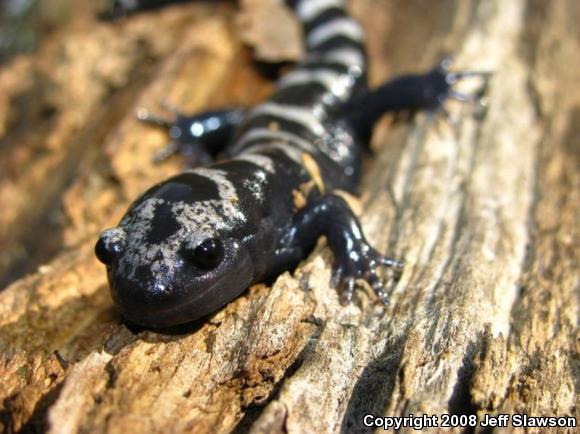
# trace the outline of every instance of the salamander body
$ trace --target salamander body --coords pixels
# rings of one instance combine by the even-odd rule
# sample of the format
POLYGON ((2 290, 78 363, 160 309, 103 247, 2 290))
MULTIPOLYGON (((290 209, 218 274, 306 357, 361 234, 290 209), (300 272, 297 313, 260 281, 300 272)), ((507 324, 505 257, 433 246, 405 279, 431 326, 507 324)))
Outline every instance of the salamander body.
POLYGON ((361 155, 368 143, 373 124, 386 111, 406 109, 436 109, 450 93, 453 77, 439 66, 427 74, 402 76, 372 91, 367 86, 367 58, 362 27, 346 13, 343 0, 299 0, 287 2, 304 26, 306 58, 279 81, 270 99, 250 110, 236 108, 188 116, 180 115, 168 126, 175 150, 186 150, 192 161, 208 161, 210 156, 223 155, 220 161, 188 170, 150 188, 133 203, 117 227, 102 232, 95 248, 97 257, 106 265, 113 300, 124 316, 132 322, 149 327, 163 327, 192 321, 213 312, 239 295, 251 284, 269 279, 293 267, 308 254, 320 236, 325 235, 334 256, 333 282, 347 302, 352 298, 356 279, 365 279, 384 302, 387 298, 382 280, 376 272, 379 266, 401 268, 401 263, 383 256, 367 243, 357 219, 345 201, 333 192, 340 190, 355 193, 361 172, 361 155))

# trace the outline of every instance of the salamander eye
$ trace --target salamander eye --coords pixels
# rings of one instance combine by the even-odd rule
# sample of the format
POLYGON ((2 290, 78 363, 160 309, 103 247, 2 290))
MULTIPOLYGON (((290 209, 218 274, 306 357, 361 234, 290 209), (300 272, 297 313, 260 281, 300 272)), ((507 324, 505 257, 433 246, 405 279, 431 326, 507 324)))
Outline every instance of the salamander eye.
POLYGON ((222 241, 216 238, 208 238, 201 243, 190 252, 191 258, 196 265, 203 269, 208 270, 212 269, 218 266, 222 260, 224 255, 224 247, 222 241))
POLYGON ((121 252, 124 244, 125 244, 125 234, 123 230, 119 228, 104 230, 99 239, 95 245, 95 255, 99 261, 106 265, 111 265, 115 256, 121 252))

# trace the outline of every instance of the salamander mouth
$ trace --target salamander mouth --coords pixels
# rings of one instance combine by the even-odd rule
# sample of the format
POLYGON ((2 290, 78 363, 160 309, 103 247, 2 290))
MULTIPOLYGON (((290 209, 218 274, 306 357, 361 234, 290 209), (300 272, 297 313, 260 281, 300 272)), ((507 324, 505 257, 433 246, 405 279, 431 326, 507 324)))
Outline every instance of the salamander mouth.
POLYGON ((170 327, 192 322, 204 317, 222 307, 245 291, 252 282, 254 271, 252 263, 248 255, 243 255, 243 260, 239 261, 231 268, 224 272, 210 285, 206 286, 201 291, 193 290, 187 299, 181 298, 177 299, 169 306, 152 305, 137 309, 133 306, 127 305, 120 300, 116 303, 123 317, 132 323, 147 328, 157 329, 170 327))

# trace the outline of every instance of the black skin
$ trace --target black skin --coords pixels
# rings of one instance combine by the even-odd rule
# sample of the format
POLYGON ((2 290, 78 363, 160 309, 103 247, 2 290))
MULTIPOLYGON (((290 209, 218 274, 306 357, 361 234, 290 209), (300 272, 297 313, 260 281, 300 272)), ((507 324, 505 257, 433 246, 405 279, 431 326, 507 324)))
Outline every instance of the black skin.
POLYGON ((374 125, 384 113, 392 112, 425 110, 434 112, 439 109, 449 96, 451 86, 447 79, 447 71, 439 66, 424 74, 412 74, 399 76, 391 80, 372 91, 364 93, 352 101, 347 109, 347 113, 358 134, 368 143, 374 125))
MULTIPOLYGON (((363 145, 368 146, 374 124, 386 113, 393 112, 426 110, 436 112, 448 98, 453 84, 447 80, 447 72, 441 65, 424 74, 410 74, 397 77, 387 82, 374 90, 365 92, 359 95, 343 107, 338 117, 350 124, 363 145)), ((141 120, 167 129, 171 140, 170 144, 155 158, 160 161, 175 153, 180 153, 184 159, 186 167, 193 167, 211 162, 220 154, 227 150, 229 145, 234 139, 236 131, 243 119, 245 108, 234 107, 226 109, 204 112, 193 115, 184 115, 172 109, 175 118, 171 121, 147 114, 139 116, 141 120), (203 132, 197 136, 192 136, 191 129, 192 124, 203 125, 203 132), (208 128, 208 119, 216 119, 217 128, 208 128)))
MULTIPOLYGON (((297 212, 291 198, 296 186, 308 180, 301 167, 297 167, 273 151, 270 156, 279 164, 278 176, 268 179, 268 198, 264 212, 253 214, 257 208, 250 205, 245 212, 250 223, 237 229, 233 237, 239 241, 244 255, 225 259, 219 266, 224 272, 213 272, 216 281, 206 277, 204 291, 174 291, 171 300, 158 298, 141 290, 133 290, 131 285, 109 268, 109 278, 114 299, 125 316, 135 323, 157 328, 187 322, 207 315, 237 296, 250 284, 275 277, 282 271, 293 268, 311 251, 319 237, 325 235, 334 256, 332 283, 341 289, 341 301, 350 302, 358 279, 366 280, 384 304, 389 298, 376 271, 379 266, 393 267, 396 278, 404 266, 401 262, 385 257, 373 248, 365 238, 359 221, 345 201, 337 195, 316 190, 309 196, 307 204, 297 212), (155 309, 149 313, 153 302, 155 309), (252 274, 244 274, 251 269, 252 274)), ((177 114, 174 122, 162 122, 155 118, 140 117, 173 131, 173 149, 185 155, 187 163, 193 165, 223 152, 239 127, 241 108, 185 116, 177 114), (213 127, 193 136, 190 126, 196 124, 204 126, 209 118, 218 118, 213 127)), ((355 122, 357 113, 361 119, 378 118, 382 111, 407 108, 417 109, 423 101, 428 109, 436 108, 444 99, 449 89, 443 73, 431 73, 398 78, 361 98, 358 109, 347 111, 342 121, 351 125, 355 131, 363 128, 355 122), (401 95, 414 102, 410 107, 406 107, 401 95), (402 91, 396 83, 413 83, 402 91), (432 89, 438 89, 438 93, 431 93, 432 89), (374 102, 367 105, 366 100, 374 102)), ((143 197, 178 198, 193 203, 215 193, 204 190, 197 180, 190 180, 184 175, 178 175, 148 191, 143 197), (181 197, 181 185, 191 185, 199 196, 181 197)), ((251 166, 226 162, 215 166, 229 171, 235 184, 241 183, 251 166)), ((353 181, 330 172, 326 175, 330 192, 334 187, 353 191, 353 181)), ((97 256, 109 266, 123 246, 114 245, 107 250, 97 243, 97 256)), ((170 283, 176 288, 186 288, 188 283, 197 277, 183 269, 178 278, 170 283)), ((163 237, 169 223, 164 223, 154 235, 163 237)), ((147 270, 141 270, 140 281, 150 280, 147 270)), ((239 192, 242 204, 251 199, 243 192, 239 192)), ((211 260, 212 251, 209 258, 196 256, 195 263, 211 260)), ((233 234, 229 233, 223 237, 231 240, 233 234)), ((183 252, 184 256, 191 258, 191 252, 183 252)))
POLYGON ((341 295, 343 303, 347 303, 351 301, 355 288, 355 280, 361 278, 370 284, 383 303, 387 303, 388 297, 381 280, 375 271, 378 266, 394 267, 397 271, 402 268, 402 263, 385 257, 371 247, 364 237, 359 221, 342 197, 332 194, 327 194, 310 200, 306 207, 299 211, 295 216, 293 224, 283 241, 284 248, 276 252, 277 256, 287 254, 289 262, 295 262, 306 256, 321 235, 326 235, 329 246, 335 255, 333 268, 334 272, 333 281, 335 285, 342 281, 343 291, 341 295))
MULTIPOLYGON (((137 324, 155 328, 171 326, 195 320, 213 312, 242 293, 250 284, 267 280, 295 267, 312 249, 320 236, 325 236, 334 256, 332 284, 339 288, 343 302, 351 301, 357 279, 366 280, 382 302, 387 302, 388 296, 376 269, 381 266, 393 268, 397 277, 402 269, 402 262, 385 257, 368 244, 357 218, 344 200, 332 192, 338 189, 355 192, 360 172, 360 151, 367 147, 373 125, 384 113, 405 110, 439 110, 448 97, 457 97, 451 86, 463 76, 472 74, 450 73, 439 66, 424 74, 406 75, 394 79, 374 90, 367 89, 365 75, 359 77, 351 100, 328 107, 325 137, 309 155, 319 170, 324 186, 317 185, 308 192, 304 205, 296 206, 294 194, 314 179, 304 160, 298 161, 271 141, 241 144, 238 140, 245 133, 260 130, 275 120, 281 131, 290 132, 306 142, 315 141, 304 126, 291 120, 264 115, 244 119, 245 109, 233 108, 186 116, 175 111, 171 122, 142 112, 139 118, 167 129, 172 142, 157 158, 161 160, 174 153, 184 154, 186 166, 205 165, 221 154, 226 159, 208 166, 214 173, 223 173, 235 191, 236 209, 244 218, 239 222, 223 224, 208 238, 188 241, 190 234, 198 235, 203 225, 197 219, 215 215, 215 207, 196 209, 190 222, 183 223, 183 215, 172 211, 177 204, 198 205, 219 197, 215 182, 193 173, 178 175, 153 187, 136 200, 114 233, 102 235, 96 246, 97 257, 106 264, 113 298, 124 316, 137 324), (263 145, 262 153, 275 167, 271 172, 250 162, 228 157, 243 157, 248 147, 263 145), (261 175, 259 199, 247 182, 261 175), (175 243, 162 244, 184 229, 188 229, 174 250, 175 243), (164 247, 160 258, 148 256, 158 246, 164 247), (136 258, 127 268, 127 257, 136 258), (152 210, 146 207, 152 202, 156 203, 152 210), (139 233, 140 228, 146 228, 146 234, 139 233), (144 246, 145 253, 137 251, 144 246)), ((317 84, 300 88, 300 92, 286 89, 274 94, 270 101, 280 104, 319 104, 323 94, 317 84)), ((357 45, 337 38, 318 50, 330 49, 334 46, 357 45)), ((326 19, 345 12, 333 11, 326 19)))

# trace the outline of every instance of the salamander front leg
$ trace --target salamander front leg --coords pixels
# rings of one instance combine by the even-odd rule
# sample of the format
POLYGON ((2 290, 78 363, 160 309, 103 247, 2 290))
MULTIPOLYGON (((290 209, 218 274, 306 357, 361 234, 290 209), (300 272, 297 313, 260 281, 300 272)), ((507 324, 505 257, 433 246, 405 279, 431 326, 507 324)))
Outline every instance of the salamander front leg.
POLYGON ((329 194, 311 200, 308 205, 297 213, 293 227, 286 242, 289 247, 298 245, 305 250, 311 248, 320 235, 326 235, 329 246, 334 254, 333 275, 332 283, 340 289, 342 302, 351 302, 357 279, 365 280, 373 289, 383 303, 387 303, 388 295, 384 287, 384 282, 375 270, 380 266, 386 266, 394 269, 396 273, 400 273, 403 266, 402 262, 384 256, 374 249, 365 238, 358 220, 348 205, 340 196, 329 194))
POLYGON ((172 118, 168 119, 151 113, 145 109, 138 110, 136 117, 140 120, 167 130, 170 137, 170 141, 167 146, 159 151, 155 157, 155 162, 160 162, 177 153, 183 155, 186 167, 191 167, 212 162, 215 156, 224 150, 232 141, 235 129, 243 119, 244 109, 236 108, 205 112, 190 116, 183 115, 175 108, 165 105, 166 109, 171 112, 172 118))

